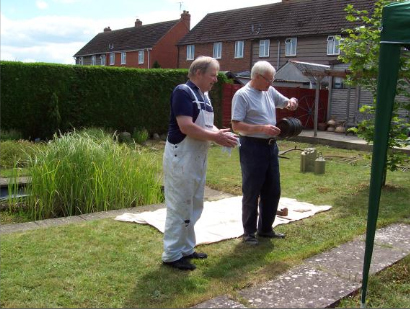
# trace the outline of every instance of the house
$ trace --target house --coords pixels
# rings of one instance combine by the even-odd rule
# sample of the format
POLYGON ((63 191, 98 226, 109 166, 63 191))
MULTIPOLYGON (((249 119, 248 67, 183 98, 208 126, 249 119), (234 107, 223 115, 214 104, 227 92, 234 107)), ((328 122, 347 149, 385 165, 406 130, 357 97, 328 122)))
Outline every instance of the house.
POLYGON ((375 0, 284 0, 281 2, 207 14, 183 39, 178 42, 179 54, 178 64, 180 68, 188 68, 193 59, 200 55, 207 55, 212 56, 220 62, 221 70, 230 71, 235 73, 250 70, 252 64, 259 60, 269 61, 277 70, 289 60, 293 60, 328 65, 332 61, 336 60, 340 53, 338 36, 342 34, 342 28, 352 28, 352 23, 346 20, 345 6, 352 3, 356 9, 372 11, 375 0))
MULTIPOLYGON (((347 68, 347 64, 342 64, 337 59, 340 53, 340 39, 343 28, 351 28, 359 25, 346 20, 345 8, 349 4, 353 5, 355 9, 366 10, 371 14, 376 0, 283 0, 281 2, 207 14, 178 44, 179 52, 178 67, 187 68, 198 55, 207 55, 212 56, 220 62, 221 70, 232 72, 243 78, 243 72, 249 72, 253 64, 260 60, 265 60, 271 63, 277 70, 281 80, 277 86, 315 88, 314 81, 307 76, 294 81, 295 75, 302 75, 286 67, 287 72, 280 71, 289 61, 296 61, 320 65, 327 65, 332 70, 343 72, 347 68)), ((343 74, 330 75, 321 80, 321 87, 329 90, 327 106, 328 118, 333 115, 338 121, 347 122, 354 122, 360 106, 371 102, 371 95, 359 89, 349 89, 343 83, 343 74)))
POLYGON ((134 27, 115 30, 111 30, 110 27, 106 27, 103 32, 98 34, 74 55, 76 65, 101 65, 127 67, 142 68, 151 68, 158 65, 162 68, 177 68, 178 50, 176 43, 190 31, 190 15, 188 11, 183 11, 179 20, 166 21, 152 24, 142 25, 142 21, 136 19, 134 27))

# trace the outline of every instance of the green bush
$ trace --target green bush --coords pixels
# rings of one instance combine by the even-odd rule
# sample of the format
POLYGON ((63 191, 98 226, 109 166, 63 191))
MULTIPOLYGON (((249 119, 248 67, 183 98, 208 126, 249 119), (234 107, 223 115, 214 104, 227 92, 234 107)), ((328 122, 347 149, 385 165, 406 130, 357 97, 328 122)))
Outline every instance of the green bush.
POLYGON ((161 168, 152 157, 140 155, 136 150, 122 144, 117 143, 110 135, 97 136, 93 130, 91 135, 86 131, 66 133, 60 137, 55 136, 53 141, 49 142, 47 147, 37 152, 35 158, 31 160, 29 168, 31 180, 27 187, 29 212, 32 220, 76 215, 100 211, 104 211, 158 203, 162 201, 161 185, 158 175, 161 168))
MULTIPOLYGON (((32 140, 50 138, 58 129, 63 133, 76 129, 92 127, 112 128, 120 132, 126 131, 131 133, 136 123, 147 130, 151 134, 155 133, 162 134, 167 133, 170 109, 169 100, 173 90, 178 84, 187 82, 187 69, 142 69, 94 66, 63 65, 39 63, 29 63, 0 61, 1 86, 1 128, 6 130, 15 129, 20 131, 24 138, 32 140)), ((228 80, 222 72, 218 77, 218 82, 213 88, 210 94, 215 111, 215 123, 219 128, 222 122, 222 85, 228 80)))
POLYGON ((148 140, 149 136, 149 132, 144 128, 140 129, 137 129, 133 131, 132 137, 136 143, 141 144, 145 143, 148 140))
POLYGON ((1 130, 0 135, 0 141, 13 140, 18 140, 22 139, 22 134, 18 130, 10 129, 8 130, 1 130))
POLYGON ((15 167, 26 167, 29 161, 30 157, 33 157, 38 149, 45 145, 39 144, 35 144, 31 142, 22 140, 17 141, 13 141, 9 140, 10 141, 6 141, 0 142, 0 165, 1 169, 9 169, 15 167))

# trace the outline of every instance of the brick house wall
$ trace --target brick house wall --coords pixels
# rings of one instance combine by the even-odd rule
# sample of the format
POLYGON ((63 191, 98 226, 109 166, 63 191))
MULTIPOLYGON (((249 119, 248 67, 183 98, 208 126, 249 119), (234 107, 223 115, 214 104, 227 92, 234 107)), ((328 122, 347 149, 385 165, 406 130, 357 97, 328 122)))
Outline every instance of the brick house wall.
POLYGON ((184 36, 189 30, 189 25, 187 29, 187 24, 183 22, 180 22, 169 32, 155 45, 150 56, 151 68, 156 59, 162 68, 178 68, 178 49, 176 45, 180 38, 184 36))
POLYGON ((106 27, 103 33, 99 33, 76 54, 76 64, 88 65, 92 65, 92 56, 96 57, 95 65, 101 65, 101 56, 105 54, 106 58, 105 66, 112 66, 142 68, 151 68, 156 60, 162 68, 177 68, 178 58, 178 49, 176 45, 178 41, 188 33, 190 29, 190 15, 188 11, 183 11, 179 20, 158 23, 142 26, 142 22, 138 19, 134 22, 136 26, 112 31, 110 27, 106 27), (144 61, 141 65, 138 62, 139 51, 144 51, 144 61), (126 62, 121 65, 121 53, 126 52, 126 62), (115 60, 113 64, 110 64, 110 59, 111 51, 115 53, 115 60))
MULTIPOLYGON (((244 40, 244 58, 234 58, 235 46, 235 41, 226 41, 222 42, 222 54, 220 59, 218 59, 220 66, 220 71, 228 71, 237 72, 246 71, 250 69, 251 63, 251 54, 252 42, 249 40, 244 40)), ((197 58, 199 56, 213 56, 213 43, 208 43, 204 44, 195 44, 195 53, 194 58, 197 58)), ((179 53, 178 62, 178 68, 189 68, 193 60, 187 60, 187 46, 178 46, 179 53)))

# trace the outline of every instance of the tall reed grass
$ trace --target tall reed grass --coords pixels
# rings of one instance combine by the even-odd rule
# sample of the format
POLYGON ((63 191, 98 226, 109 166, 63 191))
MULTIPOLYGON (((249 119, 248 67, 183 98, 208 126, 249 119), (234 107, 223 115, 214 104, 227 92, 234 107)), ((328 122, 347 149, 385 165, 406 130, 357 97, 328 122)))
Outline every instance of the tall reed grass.
POLYGON ((84 131, 68 133, 59 137, 55 136, 48 146, 40 150, 30 162, 31 183, 27 186, 29 215, 34 220, 56 217, 68 216, 158 203, 163 200, 159 175, 160 168, 158 161, 137 151, 126 145, 119 145, 113 137, 106 134, 84 130, 84 131))

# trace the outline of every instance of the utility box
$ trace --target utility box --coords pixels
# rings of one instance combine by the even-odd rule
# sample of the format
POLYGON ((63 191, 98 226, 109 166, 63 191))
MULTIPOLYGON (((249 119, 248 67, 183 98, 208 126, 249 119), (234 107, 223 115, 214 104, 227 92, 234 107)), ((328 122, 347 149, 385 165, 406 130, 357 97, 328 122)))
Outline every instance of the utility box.
POLYGON ((315 161, 317 158, 317 152, 315 148, 306 148, 303 152, 302 150, 301 156, 300 171, 304 173, 305 172, 314 172, 315 166, 315 161))
POLYGON ((320 152, 319 154, 316 160, 315 159, 314 168, 314 173, 317 174, 324 174, 325 172, 325 164, 326 162, 324 158, 320 152))

